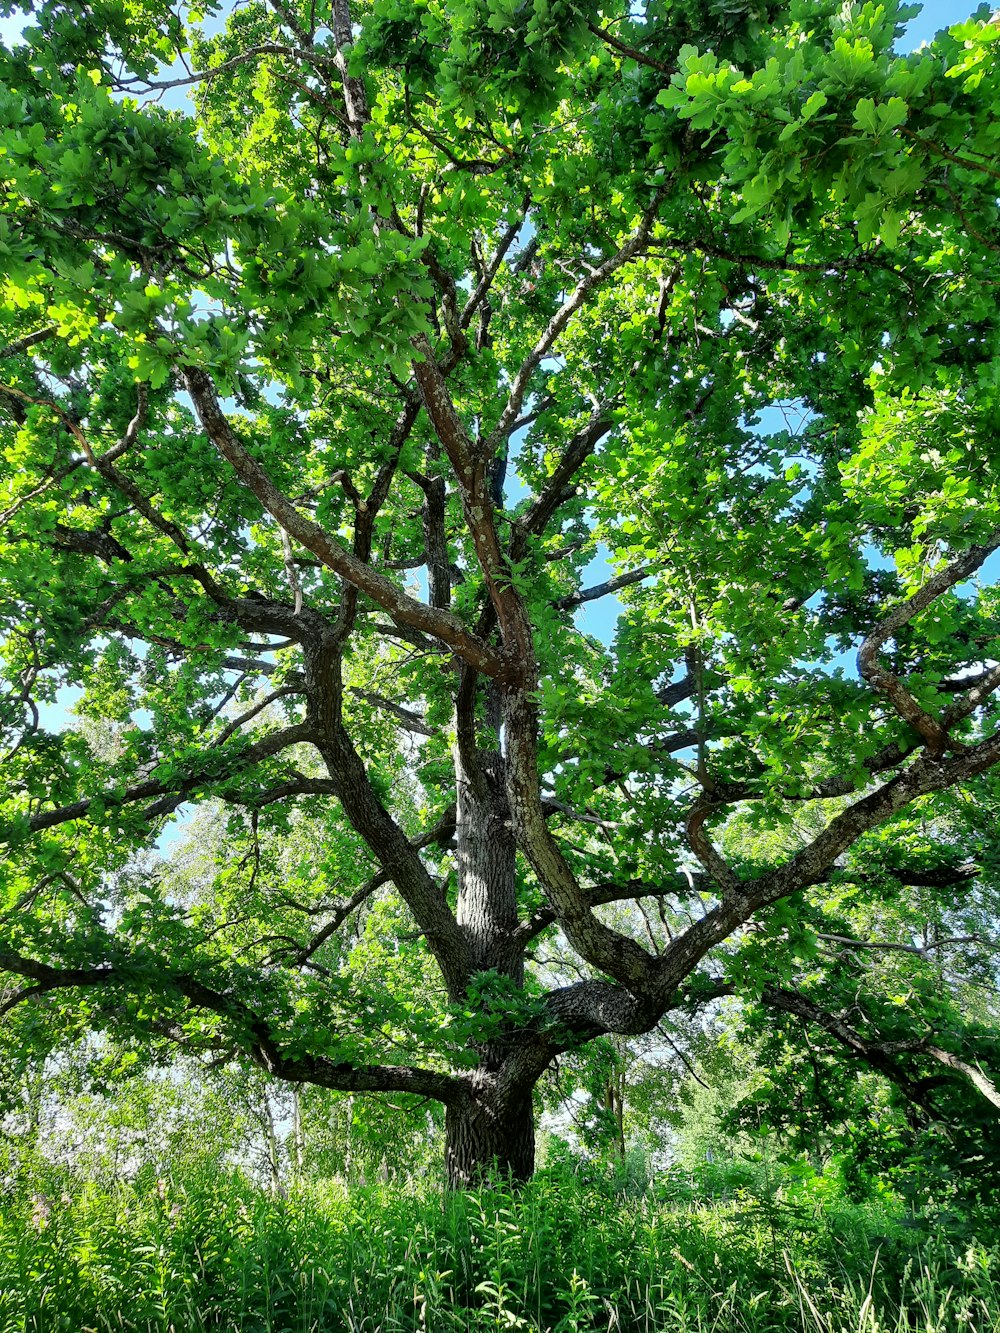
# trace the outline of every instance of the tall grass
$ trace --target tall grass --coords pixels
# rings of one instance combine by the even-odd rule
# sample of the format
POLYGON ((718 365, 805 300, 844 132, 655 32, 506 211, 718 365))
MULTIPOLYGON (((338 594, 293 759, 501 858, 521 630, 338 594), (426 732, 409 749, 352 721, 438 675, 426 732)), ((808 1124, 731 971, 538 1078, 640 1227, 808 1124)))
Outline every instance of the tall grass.
POLYGON ((567 1174, 542 1176, 518 1194, 500 1189, 447 1197, 426 1189, 308 1187, 283 1200, 265 1194, 238 1176, 191 1168, 171 1181, 146 1178, 104 1188, 36 1164, 0 1182, 0 1331, 14 1333, 230 1330, 234 1333, 388 1333, 392 1331, 525 1330, 529 1333, 655 1333, 781 1333, 785 1330, 837 1333, 1000 1333, 1000 1246, 938 1235, 882 1209, 821 1200, 786 1205, 745 1195, 708 1204, 654 1196, 619 1198, 604 1188, 585 1188, 567 1174))

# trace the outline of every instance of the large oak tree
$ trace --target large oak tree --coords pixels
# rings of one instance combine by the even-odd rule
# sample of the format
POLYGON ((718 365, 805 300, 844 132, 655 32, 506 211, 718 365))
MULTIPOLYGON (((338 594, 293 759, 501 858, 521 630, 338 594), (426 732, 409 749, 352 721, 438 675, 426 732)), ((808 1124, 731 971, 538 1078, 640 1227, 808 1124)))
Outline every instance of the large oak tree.
POLYGON ((962 783, 987 788, 1000 756, 992 553, 998 548, 1000 29, 985 12, 914 54, 896 53, 905 14, 894 2, 650 0, 640 10, 603 0, 240 0, 238 4, 43 0, 0 60, 0 358, 4 861, 0 959, 12 1032, 29 1012, 68 1036, 93 1027, 259 1064, 278 1078, 348 1091, 409 1093, 445 1104, 450 1178, 463 1183, 494 1162, 523 1178, 534 1164, 532 1089, 556 1058, 602 1034, 640 1034, 726 994, 774 1007, 885 1076, 928 1117, 944 1114, 941 1087, 964 1086, 995 1106, 998 1094, 972 1034, 928 1005, 889 1024, 858 981, 849 1006, 812 963, 820 936, 849 939, 853 958, 886 941, 845 935, 845 903, 862 895, 986 892, 985 848, 946 830, 939 802, 962 783), (192 881, 154 851, 194 829, 198 804, 223 835, 192 881))

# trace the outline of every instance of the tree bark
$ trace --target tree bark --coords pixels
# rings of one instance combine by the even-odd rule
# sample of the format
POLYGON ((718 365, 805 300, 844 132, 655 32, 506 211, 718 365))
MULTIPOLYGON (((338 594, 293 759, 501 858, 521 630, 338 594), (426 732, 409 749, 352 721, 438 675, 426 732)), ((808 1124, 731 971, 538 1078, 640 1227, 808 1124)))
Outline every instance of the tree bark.
POLYGON ((624 1160, 626 1153, 626 1146, 624 1128, 624 1074, 616 1068, 608 1077, 605 1090, 606 1108, 610 1116, 613 1134, 613 1151, 619 1160, 624 1160))
POLYGON ((293 1172, 296 1183, 301 1183, 303 1178, 305 1151, 305 1140, 301 1109, 301 1089, 295 1085, 292 1096, 293 1117, 292 1132, 292 1143, 293 1149, 292 1156, 293 1172))
POLYGON ((262 1095, 261 1114, 265 1135, 268 1159, 270 1191, 277 1197, 286 1197, 286 1192, 281 1177, 280 1147, 278 1142, 275 1125, 268 1094, 266 1087, 262 1095))
POLYGON ((531 1088, 520 1089, 516 1094, 500 1097, 494 1080, 484 1077, 476 1077, 468 1098, 448 1107, 446 1118, 446 1141, 445 1156, 449 1188, 462 1189, 486 1183, 493 1177, 505 1177, 514 1183, 526 1182, 534 1172, 535 1132, 531 1088))
POLYGON ((466 769, 460 756, 456 754, 456 843, 458 880, 457 921, 467 939, 473 972, 495 970, 523 984, 523 947, 516 933, 519 923, 517 904, 516 851, 502 776, 503 761, 497 751, 480 750, 475 759, 477 771, 474 778, 466 769))

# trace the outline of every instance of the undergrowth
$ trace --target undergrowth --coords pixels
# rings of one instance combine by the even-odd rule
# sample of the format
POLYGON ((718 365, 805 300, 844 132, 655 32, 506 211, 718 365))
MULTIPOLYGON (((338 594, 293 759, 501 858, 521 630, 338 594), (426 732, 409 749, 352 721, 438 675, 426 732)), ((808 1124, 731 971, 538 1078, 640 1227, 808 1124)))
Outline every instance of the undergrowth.
POLYGON ((44 1164, 21 1165, 0 1173, 0 1331, 14 1333, 226 1330, 235 1333, 383 1333, 393 1331, 525 1330, 529 1333, 654 1333, 848 1333, 994 1333, 1000 1329, 1000 1249, 994 1237, 934 1213, 909 1217, 886 1203, 857 1205, 817 1188, 764 1198, 746 1189, 706 1202, 668 1182, 631 1196, 559 1171, 541 1175, 517 1194, 502 1188, 447 1197, 430 1188, 308 1186, 276 1199, 237 1175, 190 1167, 170 1179, 143 1175, 132 1183, 101 1186, 44 1164))

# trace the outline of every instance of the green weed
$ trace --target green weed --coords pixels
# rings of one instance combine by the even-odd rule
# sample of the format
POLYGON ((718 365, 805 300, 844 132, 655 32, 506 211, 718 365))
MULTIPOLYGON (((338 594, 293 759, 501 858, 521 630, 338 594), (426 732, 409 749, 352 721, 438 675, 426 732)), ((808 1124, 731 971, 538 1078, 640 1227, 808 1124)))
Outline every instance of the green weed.
POLYGON ((528 1333, 956 1333, 1000 1333, 1000 1251, 960 1230, 932 1230, 928 1221, 818 1195, 812 1200, 756 1199, 745 1192, 706 1203, 661 1190, 636 1196, 584 1185, 565 1172, 543 1174, 517 1194, 501 1187, 449 1197, 428 1187, 344 1189, 331 1183, 299 1188, 284 1200, 262 1192, 237 1174, 222 1174, 214 1167, 103 1188, 38 1163, 7 1177, 0 1231, 0 1330, 4 1333, 408 1333, 524 1330, 528 1333))

